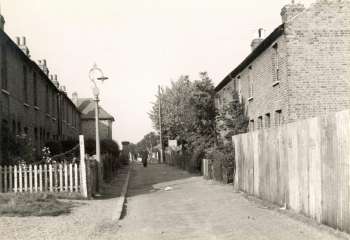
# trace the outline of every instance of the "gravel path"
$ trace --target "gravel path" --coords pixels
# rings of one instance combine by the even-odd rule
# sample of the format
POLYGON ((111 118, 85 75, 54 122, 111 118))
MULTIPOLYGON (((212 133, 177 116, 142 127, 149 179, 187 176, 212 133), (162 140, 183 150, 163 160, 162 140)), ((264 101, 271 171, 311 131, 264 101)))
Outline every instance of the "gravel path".
POLYGON ((127 175, 127 169, 122 169, 116 179, 109 185, 105 188, 108 192, 108 198, 88 201, 72 201, 77 206, 72 209, 72 213, 67 215, 63 215, 56 217, 0 217, 0 239, 9 240, 16 239, 20 240, 29 239, 33 240, 39 239, 56 240, 68 240, 72 239, 76 240, 97 239, 113 239, 113 231, 116 227, 112 220, 114 214, 118 212, 116 207, 124 181, 127 175))

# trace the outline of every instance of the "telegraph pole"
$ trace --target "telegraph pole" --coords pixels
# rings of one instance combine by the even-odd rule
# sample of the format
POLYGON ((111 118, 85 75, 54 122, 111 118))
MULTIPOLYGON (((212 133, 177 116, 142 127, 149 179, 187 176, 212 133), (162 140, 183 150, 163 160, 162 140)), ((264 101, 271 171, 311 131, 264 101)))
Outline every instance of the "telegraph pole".
POLYGON ((159 127, 160 135, 159 133, 160 137, 160 163, 163 163, 164 162, 163 155, 163 148, 162 131, 162 123, 161 106, 161 88, 159 84, 158 88, 158 92, 159 108, 158 114, 159 120, 159 127))

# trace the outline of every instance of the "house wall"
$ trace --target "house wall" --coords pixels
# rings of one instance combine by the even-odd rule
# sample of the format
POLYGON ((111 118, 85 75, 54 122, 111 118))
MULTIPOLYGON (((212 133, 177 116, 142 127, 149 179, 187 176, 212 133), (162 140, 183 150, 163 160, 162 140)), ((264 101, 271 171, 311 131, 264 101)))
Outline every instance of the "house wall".
POLYGON ((350 108, 350 1, 318 1, 306 9, 300 4, 290 4, 285 6, 281 13, 285 31, 276 41, 236 76, 223 88, 217 94, 217 105, 219 109, 226 103, 221 99, 227 99, 234 85, 240 94, 245 105, 248 118, 254 121, 254 127, 250 126, 250 130, 259 128, 259 117, 261 117, 264 126, 267 113, 270 113, 270 126, 275 126, 284 123, 292 122, 299 119, 303 119, 338 111, 350 108), (275 85, 274 47, 277 42, 279 83, 275 85), (249 88, 249 77, 253 80, 253 95, 250 99, 249 88))
MULTIPOLYGON (((81 123, 81 129, 83 136, 84 134, 85 139, 95 139, 95 130, 96 132, 95 124, 95 120, 93 119, 83 119, 81 123)), ((100 120, 99 125, 100 140, 101 139, 112 139, 112 121, 108 120, 100 120)))
MULTIPOLYGON (((6 70, 1 63, 5 58, 4 53, 6 50, 7 56, 7 88, 4 84, 3 74, 0 74, 0 123, 6 123, 9 133, 14 136, 19 134, 26 133, 38 151, 45 142, 60 139, 77 138, 80 131, 80 113, 66 95, 56 88, 45 73, 20 50, 14 42, 8 38, 4 32, 0 32, 0 72, 6 70), (25 98, 24 83, 24 68, 26 69, 27 95, 27 99, 25 98), (34 91, 34 74, 37 80, 36 95, 34 91), (37 98, 37 103, 34 105, 34 94, 37 98)), ((4 131, 0 130, 0 136, 1 138, 4 131)))
POLYGON ((350 1, 337 1, 318 1, 289 22, 285 23, 285 36, 287 44, 288 58, 288 74, 290 93, 290 110, 289 121, 293 121, 298 119, 302 119, 350 108, 350 1))
POLYGON ((280 36, 277 40, 248 66, 244 69, 227 84, 227 85, 217 92, 217 96, 216 106, 221 109, 232 100, 232 91, 236 90, 239 94, 244 105, 249 120, 254 121, 254 129, 258 129, 258 117, 262 117, 263 127, 265 126, 266 114, 270 114, 270 126, 277 125, 275 119, 275 112, 281 109, 282 113, 283 121, 288 113, 288 98, 287 67, 287 57, 284 36, 280 36), (278 84, 275 80, 274 74, 274 55, 277 51, 273 48, 277 46, 279 73, 278 84), (250 78, 253 82, 253 94, 251 99, 249 92, 250 86, 250 78))

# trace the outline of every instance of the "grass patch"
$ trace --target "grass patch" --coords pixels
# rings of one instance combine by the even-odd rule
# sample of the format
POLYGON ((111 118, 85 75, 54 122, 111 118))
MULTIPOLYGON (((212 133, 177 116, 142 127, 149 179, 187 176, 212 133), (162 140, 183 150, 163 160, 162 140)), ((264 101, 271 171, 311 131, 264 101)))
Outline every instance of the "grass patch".
POLYGON ((74 207, 74 203, 70 202, 63 202, 58 200, 54 195, 45 193, 32 194, 26 193, 20 194, 0 194, 0 216, 19 216, 23 217, 28 216, 56 216, 70 213, 72 208, 74 207))

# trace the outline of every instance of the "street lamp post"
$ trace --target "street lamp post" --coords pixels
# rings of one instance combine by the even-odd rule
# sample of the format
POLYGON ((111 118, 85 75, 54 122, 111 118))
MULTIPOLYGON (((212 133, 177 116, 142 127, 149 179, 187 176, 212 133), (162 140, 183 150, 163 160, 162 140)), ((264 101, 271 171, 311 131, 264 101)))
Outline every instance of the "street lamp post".
POLYGON ((101 154, 100 145, 99 122, 99 97, 100 91, 97 85, 96 80, 98 80, 102 82, 108 79, 109 78, 105 77, 101 69, 96 66, 98 65, 94 64, 94 66, 90 69, 89 73, 89 77, 93 84, 93 92, 95 104, 95 129, 96 149, 96 158, 98 166, 98 177, 97 192, 100 192, 103 179, 102 172, 101 154))

